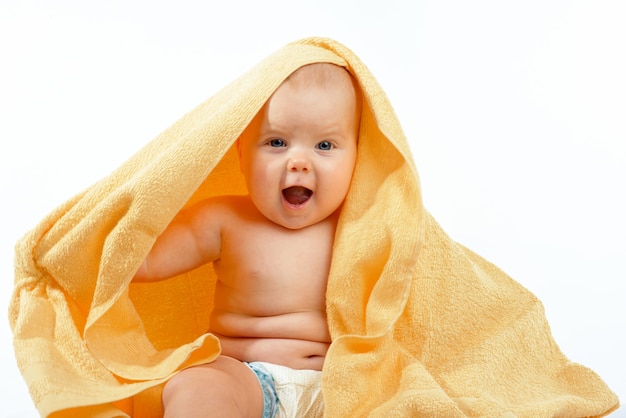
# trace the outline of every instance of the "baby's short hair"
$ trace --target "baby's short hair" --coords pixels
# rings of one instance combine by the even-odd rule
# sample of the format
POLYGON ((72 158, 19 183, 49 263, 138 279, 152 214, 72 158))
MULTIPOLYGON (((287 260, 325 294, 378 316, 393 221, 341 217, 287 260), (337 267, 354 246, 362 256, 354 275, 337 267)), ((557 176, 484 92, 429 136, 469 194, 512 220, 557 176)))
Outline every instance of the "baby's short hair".
POLYGON ((323 63, 314 63, 305 65, 299 68, 286 78, 285 83, 293 83, 300 86, 309 87, 315 86, 339 88, 344 90, 346 94, 354 94, 357 113, 360 115, 361 111, 361 91, 355 78, 346 68, 334 64, 321 62, 323 63))
POLYGON ((349 72, 343 67, 334 64, 321 62, 323 63, 314 63, 305 65, 299 68, 290 75, 289 75, 285 81, 302 82, 314 84, 325 84, 338 81, 338 80, 345 79, 345 75, 351 76, 349 72))
POLYGON ((305 65, 299 68, 286 78, 285 82, 303 83, 305 85, 317 85, 326 86, 335 83, 342 83, 346 86, 348 85, 345 81, 350 81, 356 93, 358 91, 358 87, 356 81, 350 72, 343 67, 334 64, 321 62, 323 63, 314 63, 305 65))

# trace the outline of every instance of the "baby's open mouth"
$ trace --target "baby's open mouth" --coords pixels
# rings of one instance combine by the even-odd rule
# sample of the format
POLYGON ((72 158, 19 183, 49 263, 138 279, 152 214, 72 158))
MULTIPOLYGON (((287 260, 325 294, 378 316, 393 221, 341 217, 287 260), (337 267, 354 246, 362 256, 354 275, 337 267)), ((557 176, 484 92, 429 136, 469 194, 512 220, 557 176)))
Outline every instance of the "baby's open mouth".
POLYGON ((313 195, 313 191, 307 188, 300 186, 293 186, 287 188, 282 191, 284 197, 286 201, 293 205, 301 205, 307 201, 313 195))

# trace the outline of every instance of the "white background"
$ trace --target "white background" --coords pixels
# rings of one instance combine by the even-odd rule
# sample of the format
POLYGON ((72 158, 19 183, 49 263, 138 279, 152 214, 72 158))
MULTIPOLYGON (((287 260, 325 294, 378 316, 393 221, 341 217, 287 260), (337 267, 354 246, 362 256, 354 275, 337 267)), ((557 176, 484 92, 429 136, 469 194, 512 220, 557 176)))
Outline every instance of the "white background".
POLYGON ((440 1, 361 0, 273 1, 190 1, 108 1, 104 2, 0 0, 0 211, 0 311, 0 417, 37 417, 14 360, 6 311, 12 288, 13 243, 53 208, 108 173, 181 116, 270 53, 293 40, 312 35, 330 36, 349 46, 368 65, 386 91, 409 138, 421 178, 425 204, 451 236, 503 268, 542 299, 556 340, 567 356, 596 370, 623 400, 626 396, 626 333, 626 205, 624 201, 626 169, 626 3, 620 0, 440 1))

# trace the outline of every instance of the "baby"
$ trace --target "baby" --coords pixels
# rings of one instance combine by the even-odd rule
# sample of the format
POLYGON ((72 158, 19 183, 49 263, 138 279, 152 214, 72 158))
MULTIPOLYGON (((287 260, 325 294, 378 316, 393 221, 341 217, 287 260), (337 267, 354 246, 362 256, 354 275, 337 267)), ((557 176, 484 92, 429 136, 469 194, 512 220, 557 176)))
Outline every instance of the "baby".
POLYGON ((145 282, 167 279, 212 261, 218 279, 215 291, 214 309, 210 319, 210 332, 219 338, 223 353, 213 362, 183 370, 167 383, 163 392, 165 416, 191 417, 195 416, 254 417, 276 416, 280 407, 282 414, 294 413, 300 416, 323 412, 321 397, 321 371, 330 341, 325 312, 325 294, 335 231, 340 209, 350 186, 356 159, 360 111, 360 94, 355 81, 344 68, 330 64, 312 64, 299 68, 278 88, 240 137, 237 144, 241 168, 249 194, 244 196, 223 196, 205 200, 180 213, 157 240, 133 280, 145 282), (294 393, 304 382, 310 387, 301 393, 294 393))

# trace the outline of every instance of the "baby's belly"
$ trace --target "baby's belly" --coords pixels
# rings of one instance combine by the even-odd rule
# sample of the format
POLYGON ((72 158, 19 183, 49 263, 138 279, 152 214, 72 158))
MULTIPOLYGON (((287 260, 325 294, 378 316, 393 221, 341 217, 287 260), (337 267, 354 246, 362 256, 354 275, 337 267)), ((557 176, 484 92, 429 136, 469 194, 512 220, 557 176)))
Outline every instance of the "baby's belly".
POLYGON ((320 370, 330 342, 325 313, 318 311, 302 311, 262 317, 216 310, 212 313, 210 331, 220 338, 222 349, 222 354, 236 358, 241 361, 263 361, 279 364, 298 369, 313 369, 320 370))
POLYGON ((303 311, 267 316, 255 316, 218 310, 214 310, 211 317, 211 330, 224 336, 235 337, 278 338, 308 340, 319 342, 328 342, 330 338, 328 331, 325 313, 318 311, 303 311))

